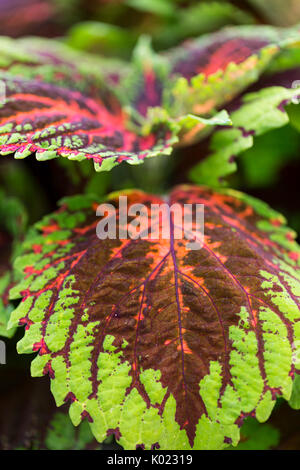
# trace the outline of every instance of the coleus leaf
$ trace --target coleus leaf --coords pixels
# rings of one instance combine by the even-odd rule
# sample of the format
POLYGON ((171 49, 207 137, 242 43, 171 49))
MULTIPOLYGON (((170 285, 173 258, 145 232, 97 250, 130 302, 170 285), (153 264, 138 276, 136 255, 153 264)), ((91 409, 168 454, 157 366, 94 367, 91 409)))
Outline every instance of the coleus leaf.
POLYGON ((88 93, 92 91, 97 87, 101 89, 106 87, 106 85, 111 83, 115 85, 120 80, 122 76, 128 73, 129 64, 124 61, 105 58, 77 51, 58 40, 38 38, 22 38, 17 40, 7 37, 0 37, 1 52, 0 53, 0 67, 2 71, 8 72, 12 75, 29 79, 37 79, 44 82, 50 83, 88 93))
POLYGON ((237 167, 235 157, 244 151, 250 148, 254 145, 254 137, 262 135, 269 131, 282 127, 289 123, 289 116, 285 108, 290 103, 297 103, 300 95, 299 88, 293 89, 275 86, 264 88, 256 92, 246 94, 242 99, 242 103, 239 108, 231 113, 230 116, 233 126, 230 128, 217 131, 212 137, 210 144, 210 154, 190 171, 190 177, 194 182, 210 184, 216 186, 223 184, 224 178, 234 172, 237 167))
POLYGON ((16 158, 23 158, 35 152, 37 160, 46 160, 62 156, 73 160, 92 159, 96 170, 108 170, 125 160, 132 164, 137 164, 142 162, 144 158, 171 152, 171 146, 176 140, 171 128, 164 125, 159 126, 146 138, 126 129, 126 115, 117 100, 110 94, 104 93, 103 97, 98 96, 92 97, 84 95, 79 92, 34 80, 26 80, 12 77, 1 73, 0 77, 6 85, 6 101, 0 110, 0 153, 4 155, 14 153, 16 158))
POLYGON ((182 46, 174 49, 167 53, 170 64, 170 74, 173 79, 169 84, 166 94, 165 105, 172 115, 190 112, 199 114, 208 113, 218 108, 231 100, 259 78, 276 57, 299 42, 300 38, 298 28, 283 30, 270 27, 252 26, 228 28, 216 33, 204 36, 199 39, 186 41, 182 46))
POLYGON ((299 26, 285 29, 266 26, 238 26, 236 27, 227 27, 215 33, 201 36, 199 38, 185 41, 181 46, 173 49, 167 53, 171 62, 173 74, 177 73, 190 80, 196 75, 202 73, 208 76, 220 70, 224 70, 232 62, 239 64, 243 62, 254 54, 260 53, 263 48, 271 44, 292 45, 299 42, 299 26))
MULTIPOLYGON (((71 399, 70 415, 75 426, 86 416, 99 443, 109 434, 114 433, 119 443, 128 450, 136 447, 170 449, 220 449, 238 442, 240 425, 244 417, 251 414, 263 422, 269 417, 277 394, 290 399, 295 371, 299 369, 297 350, 299 346, 300 249, 294 241, 295 233, 286 227, 284 218, 265 204, 244 194, 229 190, 214 191, 203 187, 184 186, 173 189, 167 204, 205 204, 204 246, 199 250, 189 250, 185 239, 175 239, 172 218, 170 239, 98 239, 96 233, 97 220, 94 214, 98 203, 93 196, 79 196, 63 200, 60 209, 37 224, 30 232, 23 245, 23 255, 16 260, 15 269, 22 281, 11 290, 11 299, 23 299, 10 318, 9 326, 26 325, 25 337, 17 344, 19 353, 39 352, 31 367, 32 376, 50 374, 52 391, 58 406, 71 399)), ((128 198, 128 206, 134 203, 161 204, 167 200, 137 191, 123 192, 128 198)), ((118 194, 107 199, 115 206, 118 214, 118 194)), ((196 239, 201 235, 195 227, 196 239)))
MULTIPOLYGON (((193 114, 212 117, 219 108, 232 100, 251 84, 257 81, 261 75, 272 63, 274 59, 299 43, 300 35, 298 29, 280 30, 275 28, 253 27, 234 27, 194 40, 190 40, 182 45, 163 54, 154 53, 150 46, 148 38, 141 38, 133 54, 132 70, 121 79, 120 85, 117 89, 121 101, 147 119, 148 125, 160 115, 162 107, 168 119, 178 119, 189 114, 193 114)), ((184 145, 199 140, 207 135, 209 129, 202 123, 194 124, 192 131, 181 127, 179 143, 184 145)))

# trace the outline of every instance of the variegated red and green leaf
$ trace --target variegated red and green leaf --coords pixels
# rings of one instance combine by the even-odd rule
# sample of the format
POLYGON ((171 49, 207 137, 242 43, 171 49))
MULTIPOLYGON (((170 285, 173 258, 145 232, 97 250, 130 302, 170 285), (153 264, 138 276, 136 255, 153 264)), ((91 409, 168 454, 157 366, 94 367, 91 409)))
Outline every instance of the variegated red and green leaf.
POLYGON ((92 96, 85 95, 77 91, 34 80, 20 79, 1 73, 0 77, 6 85, 6 102, 0 109, 0 151, 1 155, 15 154, 15 158, 23 158, 35 152, 37 160, 44 160, 61 156, 75 160, 92 159, 95 165, 96 170, 107 170, 124 161, 133 164, 141 163, 144 158, 161 154, 170 153, 172 144, 177 140, 171 126, 164 123, 155 127, 149 136, 141 136, 127 129, 128 118, 122 109, 117 99, 105 89, 103 93, 96 93, 92 96))
MULTIPOLYGON (((174 216, 170 218, 171 235, 169 240, 158 237, 149 239, 98 239, 96 233, 97 219, 94 214, 98 203, 92 196, 79 196, 62 201, 60 209, 40 222, 32 229, 23 245, 23 255, 15 261, 16 273, 24 279, 10 291, 13 299, 22 297, 22 301, 11 317, 10 326, 26 325, 26 334, 17 346, 20 353, 38 352, 31 369, 33 376, 50 374, 52 391, 58 406, 69 400, 71 419, 76 426, 84 418, 88 419, 95 437, 101 442, 112 432, 124 448, 199 449, 221 449, 230 444, 236 445, 239 438, 239 428, 245 416, 252 415, 262 422, 269 417, 277 395, 290 399, 294 375, 298 368, 300 325, 300 250, 294 239, 296 234, 286 227, 284 218, 260 201, 231 190, 214 191, 203 187, 184 186, 175 188, 167 200, 137 191, 132 191, 112 196, 107 200, 116 207, 118 224, 118 195, 127 195, 129 204, 142 203, 149 209, 151 204, 205 204, 204 248, 189 251, 186 239, 177 239, 174 234, 174 216)), ((200 236, 197 226, 193 226, 195 240, 200 236)))
POLYGON ((60 156, 78 160, 89 158, 94 161, 96 170, 107 170, 125 160, 131 163, 140 163, 148 156, 170 153, 172 144, 176 141, 174 126, 170 123, 155 123, 147 136, 143 136, 135 126, 134 132, 129 130, 130 126, 129 118, 122 108, 118 100, 110 90, 110 85, 115 84, 117 70, 120 77, 128 65, 118 62, 118 68, 108 60, 79 53, 57 42, 31 38, 15 41, 9 38, 1 38, 2 49, 0 56, 2 73, 1 77, 6 89, 6 99, 1 107, 1 125, 2 129, 0 154, 14 153, 16 158, 23 158, 35 152, 38 159, 43 160, 60 156))
POLYGON ((188 113, 202 114, 209 113, 229 102, 251 84, 256 82, 263 72, 271 65, 273 60, 285 51, 299 44, 300 34, 299 28, 283 29, 259 26, 253 27, 243 27, 227 28, 222 31, 193 40, 187 41, 180 47, 176 48, 167 55, 171 63, 171 70, 170 74, 173 79, 166 93, 166 104, 172 115, 188 113))
POLYGON ((298 32, 299 28, 283 29, 261 26, 243 26, 237 27, 226 28, 215 33, 203 36, 197 39, 187 40, 183 45, 172 50, 168 53, 172 64, 172 73, 180 75, 190 80, 195 76, 201 73, 207 76, 215 73, 220 70, 225 70, 230 63, 240 64, 253 55, 258 53, 266 46, 295 38, 299 39, 298 32))
POLYGON ((116 86, 122 78, 129 73, 130 67, 129 63, 121 60, 105 58, 86 53, 79 52, 59 41, 53 39, 35 38, 22 38, 17 40, 6 37, 0 37, 1 52, 0 53, 0 69, 13 75, 30 79, 36 79, 61 86, 86 92, 96 87, 104 88, 109 85, 116 86))
POLYGON ((231 128, 219 130, 212 135, 209 145, 209 152, 206 158, 191 170, 190 177, 193 181, 199 184, 203 183, 218 186, 226 183, 225 178, 236 171, 237 167, 236 158, 243 152, 255 146, 255 138, 268 132, 285 126, 289 123, 294 125, 292 117, 287 107, 290 103, 299 104, 300 93, 298 80, 300 71, 300 50, 299 45, 295 44, 292 48, 283 50, 281 54, 276 57, 264 75, 247 90, 247 94, 238 97, 228 104, 227 108, 232 124, 231 128))
MULTIPOLYGON (((272 65, 273 60, 299 43, 300 37, 300 31, 296 28, 284 30, 268 27, 235 27, 188 42, 164 54, 157 54, 152 51, 147 39, 142 38, 133 54, 132 70, 121 81, 118 89, 121 101, 151 122, 156 119, 162 107, 169 118, 181 122, 182 117, 190 113, 200 116, 212 116, 219 109, 238 95, 251 84, 256 82, 264 71, 272 65)), ((200 139, 208 133, 204 123, 194 122, 192 127, 181 125, 179 144, 187 144, 200 139)))

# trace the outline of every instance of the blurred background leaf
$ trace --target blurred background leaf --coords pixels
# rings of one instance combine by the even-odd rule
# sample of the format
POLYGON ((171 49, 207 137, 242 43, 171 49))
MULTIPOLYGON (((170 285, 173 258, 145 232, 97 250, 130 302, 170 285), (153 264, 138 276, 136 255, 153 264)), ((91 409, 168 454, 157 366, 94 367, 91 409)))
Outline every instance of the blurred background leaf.
POLYGON ((252 418, 247 418, 243 425, 241 429, 241 439, 239 443, 235 448, 233 447, 229 448, 232 450, 268 450, 275 447, 279 444, 280 438, 280 431, 269 424, 260 424, 256 419, 252 418))

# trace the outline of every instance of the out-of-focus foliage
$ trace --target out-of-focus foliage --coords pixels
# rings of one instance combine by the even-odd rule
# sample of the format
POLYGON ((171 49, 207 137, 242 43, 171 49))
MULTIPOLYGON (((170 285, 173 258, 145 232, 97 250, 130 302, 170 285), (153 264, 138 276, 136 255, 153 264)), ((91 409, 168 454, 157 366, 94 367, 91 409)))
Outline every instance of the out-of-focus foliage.
POLYGON ((293 388, 293 390, 291 398, 289 402, 290 405, 293 409, 298 410, 300 409, 300 375, 298 374, 297 373, 295 380, 293 388))
MULTIPOLYGON (((54 416, 49 424, 45 441, 45 447, 50 450, 80 450, 85 449, 87 445, 93 443, 94 439, 87 420, 81 423, 77 429, 73 425, 68 415, 60 412, 57 412, 54 416)), ((98 443, 98 448, 101 448, 98 443)))
POLYGON ((290 126, 286 126, 275 130, 256 138, 255 144, 251 149, 247 150, 241 155, 240 166, 242 174, 242 181, 246 184, 248 188, 258 188, 270 186, 276 184, 280 177, 280 172, 285 165, 291 161, 297 160, 300 146, 300 134, 290 126))
POLYGON ((230 450, 268 450, 277 446, 279 442, 280 438, 280 434, 278 430, 272 426, 268 424, 261 424, 253 418, 248 418, 244 423, 241 429, 241 439, 239 443, 236 447, 231 447, 230 450))
POLYGON ((138 35, 143 34, 150 34, 153 38, 155 47, 163 48, 175 45, 184 38, 215 31, 226 25, 245 24, 254 24, 260 21, 264 21, 278 26, 288 26, 300 22, 300 10, 298 0, 252 0, 240 1, 218 0, 204 0, 200 2, 193 0, 96 0, 92 2, 86 0, 1 0, 0 7, 0 34, 5 34, 15 37, 32 34, 42 36, 56 36, 61 35, 70 29, 67 41, 75 47, 111 55, 128 55, 138 35))
POLYGON ((7 329, 7 324, 13 307, 9 301, 9 289, 12 285, 13 276, 11 270, 11 260, 14 259, 18 252, 19 244, 23 236, 27 220, 25 209, 21 202, 15 198, 6 196, 3 190, 0 189, 0 297, 0 336, 8 337, 8 338, 12 337, 15 331, 15 328, 7 329))
POLYGON ((67 42, 73 47, 91 51, 97 51, 105 54, 122 55, 129 54, 132 47, 140 34, 147 34, 151 35, 155 49, 162 49, 176 45, 185 38, 215 31, 228 24, 235 25, 256 23, 253 16, 230 3, 217 1, 211 2, 191 2, 183 8, 182 2, 158 0, 128 0, 114 7, 119 11, 119 27, 110 23, 111 18, 108 14, 107 23, 103 23, 103 12, 98 14, 102 21, 95 22, 89 21, 80 23, 69 30, 67 42), (124 26, 124 18, 129 15, 135 19, 130 28, 124 26))
POLYGON ((296 23, 300 18, 300 4, 298 0, 248 0, 248 2, 256 11, 262 15, 266 22, 276 25, 281 26, 288 26, 296 23))

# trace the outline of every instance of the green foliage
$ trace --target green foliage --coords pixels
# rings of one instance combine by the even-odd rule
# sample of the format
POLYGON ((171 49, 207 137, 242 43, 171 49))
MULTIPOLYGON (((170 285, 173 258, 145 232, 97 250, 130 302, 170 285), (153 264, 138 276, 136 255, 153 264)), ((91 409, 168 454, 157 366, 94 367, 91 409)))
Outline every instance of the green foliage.
POLYGON ((18 199, 11 197, 7 197, 4 192, 0 188, 0 218, 1 222, 0 224, 1 228, 5 230, 12 236, 14 240, 20 240, 24 232, 26 226, 27 220, 26 213, 22 204, 18 199))
POLYGON ((289 123, 289 116, 284 107, 299 96, 299 89, 288 89, 281 87, 272 87, 263 89, 255 93, 246 94, 239 109, 230 114, 230 118, 233 124, 233 128, 228 130, 221 130, 214 133, 210 144, 211 153, 206 159, 191 170, 190 175, 191 179, 197 183, 201 183, 205 182, 215 186, 220 185, 224 178, 236 171, 237 165, 235 159, 240 153, 253 147, 255 138, 260 136, 274 129, 278 129, 285 126, 289 123))
POLYGON ((242 174, 242 181, 246 184, 248 188, 270 187, 278 182, 280 178, 280 172, 288 162, 293 161, 297 159, 297 154, 300 144, 300 138, 299 133, 290 126, 283 127, 269 132, 259 137, 255 138, 255 145, 241 154, 239 163, 242 174))
POLYGON ((7 326, 10 316, 10 315, 13 310, 13 306, 8 303, 4 297, 5 293, 7 296, 7 290, 11 283, 11 277, 10 272, 7 272, 0 277, 0 297, 1 295, 0 302, 0 336, 9 338, 13 336, 17 328, 12 328, 8 329, 7 326))
POLYGON ((267 21, 277 25, 286 26, 293 24, 300 18, 300 10, 299 3, 295 0, 286 0, 283 2, 280 0, 249 0, 249 3, 253 5, 263 16, 267 21))
POLYGON ((11 271, 10 260, 15 258, 18 253, 20 246, 20 242, 24 234, 27 220, 26 213, 22 204, 16 198, 6 197, 5 193, 0 188, 0 249, 1 249, 0 264, 0 335, 9 338, 13 336, 15 332, 15 328, 7 328, 7 326, 13 307, 9 302, 8 297, 8 292, 12 284, 13 277, 11 271))
POLYGON ((280 436, 279 431, 272 426, 268 424, 261 424, 253 418, 248 418, 244 423, 241 430, 241 441, 236 447, 232 447, 231 450, 268 450, 277 446, 279 442, 280 436))
POLYGON ((96 51, 104 55, 122 57, 120 58, 128 57, 137 39, 137 36, 129 31, 113 25, 109 25, 105 23, 88 21, 77 24, 70 29, 66 43, 76 49, 88 51, 92 52, 96 51))
POLYGON ((294 409, 299 410, 300 408, 300 374, 296 374, 292 393, 291 398, 289 402, 290 406, 294 409))
MULTIPOLYGON (((54 416, 49 425, 45 441, 45 447, 49 450, 84 450, 88 444, 93 443, 94 438, 90 430, 88 422, 84 421, 77 429, 73 426, 68 416, 63 413, 57 412, 54 416)), ((99 450, 100 446, 98 446, 99 450)))

